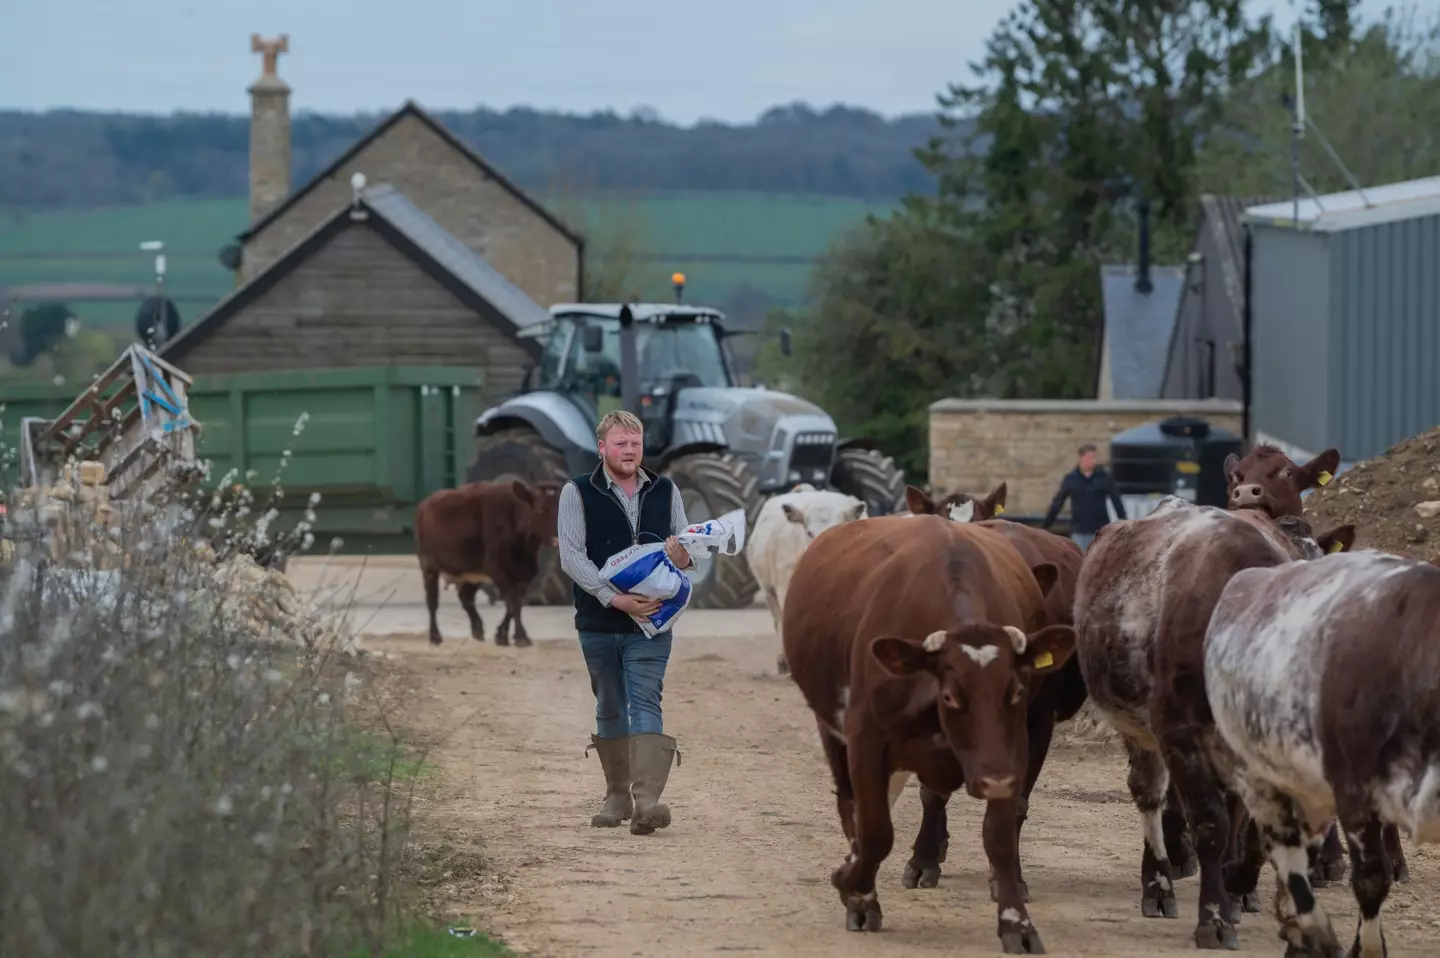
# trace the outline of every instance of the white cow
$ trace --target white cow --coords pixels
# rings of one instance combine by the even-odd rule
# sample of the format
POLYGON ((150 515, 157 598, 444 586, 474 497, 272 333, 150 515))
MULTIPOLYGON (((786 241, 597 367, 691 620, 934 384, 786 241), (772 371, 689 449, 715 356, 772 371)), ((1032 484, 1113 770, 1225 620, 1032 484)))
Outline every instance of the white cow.
MULTIPOLYGON (((784 601, 789 582, 799 558, 815 537, 828 528, 867 517, 866 502, 842 493, 817 489, 803 482, 790 491, 770 498, 763 505, 746 545, 746 559, 764 594, 778 636, 781 632, 784 601)), ((782 674, 789 671, 783 652, 777 658, 777 668, 782 674)))

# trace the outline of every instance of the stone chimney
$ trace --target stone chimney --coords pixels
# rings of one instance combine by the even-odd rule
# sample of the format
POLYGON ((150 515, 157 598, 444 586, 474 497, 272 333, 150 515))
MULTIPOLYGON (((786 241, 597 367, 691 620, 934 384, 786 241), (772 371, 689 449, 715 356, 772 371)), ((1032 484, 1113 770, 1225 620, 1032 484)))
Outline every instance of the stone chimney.
POLYGON ((252 99, 249 164, 249 201, 251 226, 290 196, 291 132, 289 102, 290 88, 276 74, 276 64, 279 54, 288 53, 288 35, 282 34, 277 39, 263 40, 259 34, 251 34, 251 53, 261 53, 263 57, 262 73, 248 89, 252 99))

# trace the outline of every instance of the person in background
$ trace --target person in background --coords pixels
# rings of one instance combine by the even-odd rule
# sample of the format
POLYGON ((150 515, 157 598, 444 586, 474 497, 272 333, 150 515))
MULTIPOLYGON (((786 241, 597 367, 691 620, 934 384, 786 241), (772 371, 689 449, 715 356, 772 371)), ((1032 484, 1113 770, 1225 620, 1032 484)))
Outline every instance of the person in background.
POLYGON ((1070 538, 1078 544, 1083 551, 1087 551, 1097 532, 1111 521, 1106 505, 1107 498, 1114 504, 1117 518, 1125 519, 1125 511, 1112 475, 1103 467, 1096 464, 1096 446, 1087 443, 1079 448, 1076 467, 1064 476, 1042 525, 1048 531, 1068 497, 1071 505, 1070 538))

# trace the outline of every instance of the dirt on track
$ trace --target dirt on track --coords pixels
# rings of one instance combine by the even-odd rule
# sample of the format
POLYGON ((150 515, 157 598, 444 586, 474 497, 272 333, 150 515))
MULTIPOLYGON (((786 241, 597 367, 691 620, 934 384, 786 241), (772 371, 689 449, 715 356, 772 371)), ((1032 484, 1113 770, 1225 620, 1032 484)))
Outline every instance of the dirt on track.
MULTIPOLYGON (((896 846, 878 874, 885 929, 879 934, 849 933, 829 876, 847 853, 814 723, 792 682, 772 671, 777 644, 764 611, 694 612, 677 638, 664 695, 666 728, 679 739, 682 759, 665 792, 675 823, 650 837, 588 825, 604 787, 597 757, 581 757, 593 726, 593 700, 576 640, 541 640, 529 650, 474 643, 448 628, 446 645, 432 649, 421 634, 366 638, 367 650, 395 654, 386 663, 409 690, 404 723, 427 738, 443 736, 431 758, 438 768, 417 808, 430 853, 451 862, 449 874, 431 893, 445 915, 487 927, 524 955, 609 958, 735 952, 792 956, 992 956, 1001 954, 980 837, 981 804, 959 795, 950 803, 950 851, 938 889, 906 890, 899 883, 921 808, 913 782, 896 804, 896 846), (705 638, 704 621, 725 616, 723 632, 742 637, 705 638)), ((1126 790, 1124 757, 1115 745, 1090 745, 1062 738, 1050 754, 1021 843, 1025 874, 1032 893, 1031 914, 1050 954, 1131 958, 1191 954, 1197 880, 1179 882, 1180 920, 1144 919, 1138 910, 1139 824, 1126 790)), ((1433 954, 1440 934, 1440 854, 1406 843, 1413 881, 1394 888, 1385 912, 1391 956, 1433 954)), ((1283 955, 1269 908, 1274 878, 1267 868, 1261 887, 1264 912, 1244 917, 1240 954, 1283 955)), ((1320 891, 1343 942, 1349 943, 1356 911, 1347 883, 1320 891)))

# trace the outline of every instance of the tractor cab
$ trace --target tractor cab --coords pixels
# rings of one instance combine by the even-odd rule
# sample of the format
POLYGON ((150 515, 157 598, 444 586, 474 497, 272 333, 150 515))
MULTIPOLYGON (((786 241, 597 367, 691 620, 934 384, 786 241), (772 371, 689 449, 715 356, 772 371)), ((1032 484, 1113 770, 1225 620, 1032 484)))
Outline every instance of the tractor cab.
MULTIPOLYGON (((735 385, 732 362, 725 344, 724 314, 712 309, 674 304, 632 304, 627 307, 634 334, 636 375, 635 404, 645 427, 647 453, 657 453, 670 445, 674 409, 681 389, 697 387, 728 389, 735 385)), ((527 388, 563 395, 592 421, 626 405, 621 328, 624 306, 617 304, 562 304, 552 307, 548 328, 530 333, 547 341, 539 364, 527 382, 527 388)))

